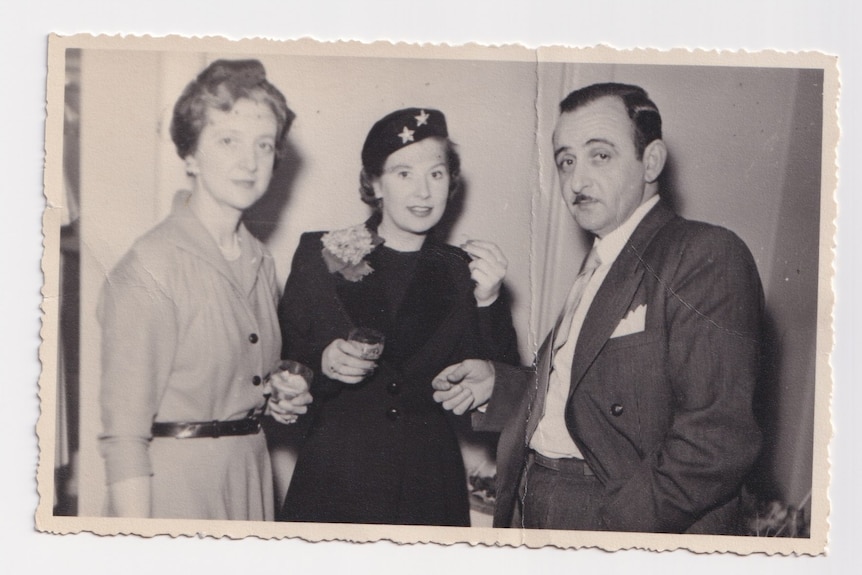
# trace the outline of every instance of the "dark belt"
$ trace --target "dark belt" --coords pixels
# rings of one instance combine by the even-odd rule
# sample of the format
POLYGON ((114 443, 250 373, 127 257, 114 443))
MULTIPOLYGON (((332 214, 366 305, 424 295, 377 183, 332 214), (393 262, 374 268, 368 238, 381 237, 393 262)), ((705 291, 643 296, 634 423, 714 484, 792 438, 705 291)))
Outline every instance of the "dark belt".
POLYGON ((530 457, 535 464, 547 469, 550 469, 564 475, 574 475, 593 476, 594 473, 585 460, 577 458, 566 458, 556 459, 547 457, 535 451, 531 450, 530 457))
POLYGON ((169 437, 181 439, 205 437, 216 438, 222 436, 236 436, 257 434, 261 428, 261 423, 259 417, 254 416, 239 420, 200 422, 154 422, 151 430, 153 437, 169 437))

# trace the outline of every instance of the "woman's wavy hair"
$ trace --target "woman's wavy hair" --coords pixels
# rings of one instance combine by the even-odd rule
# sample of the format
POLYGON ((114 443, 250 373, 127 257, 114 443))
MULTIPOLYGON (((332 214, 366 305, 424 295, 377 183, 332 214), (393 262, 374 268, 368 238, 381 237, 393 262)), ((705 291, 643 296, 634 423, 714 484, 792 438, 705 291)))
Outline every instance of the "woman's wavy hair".
POLYGON ((188 84, 174 107, 170 133, 180 158, 184 159, 195 153, 200 135, 208 120, 206 111, 211 108, 227 112, 231 110, 238 100, 245 99, 269 106, 277 121, 275 152, 275 163, 285 154, 287 147, 287 134, 296 115, 288 106, 284 95, 266 79, 265 69, 257 59, 243 60, 217 60, 204 69, 193 81, 188 84))

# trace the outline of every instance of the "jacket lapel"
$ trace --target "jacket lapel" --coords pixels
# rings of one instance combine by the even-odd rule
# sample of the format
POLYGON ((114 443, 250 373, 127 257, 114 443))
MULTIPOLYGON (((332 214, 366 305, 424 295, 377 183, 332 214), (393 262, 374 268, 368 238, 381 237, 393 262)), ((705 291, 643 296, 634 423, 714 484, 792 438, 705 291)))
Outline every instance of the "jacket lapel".
POLYGON ((570 397, 628 309, 638 288, 642 281, 645 270, 642 256, 657 231, 675 216, 664 204, 658 203, 642 220, 611 267, 595 297, 587 313, 580 331, 574 355, 569 393, 570 397))

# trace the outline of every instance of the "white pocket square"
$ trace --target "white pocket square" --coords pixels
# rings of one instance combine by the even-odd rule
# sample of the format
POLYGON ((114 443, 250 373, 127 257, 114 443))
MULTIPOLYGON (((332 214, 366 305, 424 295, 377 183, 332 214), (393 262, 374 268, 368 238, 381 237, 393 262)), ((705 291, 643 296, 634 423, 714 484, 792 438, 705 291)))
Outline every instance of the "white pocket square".
POLYGON ((646 305, 643 304, 631 310, 619 323, 610 337, 615 338, 633 334, 643 332, 645 328, 646 305))

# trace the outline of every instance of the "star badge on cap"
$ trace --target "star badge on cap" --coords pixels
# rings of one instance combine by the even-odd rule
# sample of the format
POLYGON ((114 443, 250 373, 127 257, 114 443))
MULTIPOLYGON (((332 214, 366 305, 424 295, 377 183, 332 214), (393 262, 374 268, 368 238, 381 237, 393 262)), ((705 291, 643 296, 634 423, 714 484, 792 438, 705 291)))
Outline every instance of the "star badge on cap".
POLYGON ((366 137, 361 156, 363 168, 370 174, 379 173, 388 156, 400 149, 428 138, 439 138, 445 140, 449 137, 445 116, 441 111, 431 108, 410 107, 389 113, 374 124, 366 137))
POLYGON ((417 122, 417 128, 423 125, 427 124, 428 120, 430 116, 425 110, 421 110, 420 114, 414 117, 417 122))
POLYGON ((405 125, 402 131, 398 135, 402 140, 402 144, 407 144, 405 143, 414 141, 414 135, 413 137, 414 131, 408 129, 405 125))

